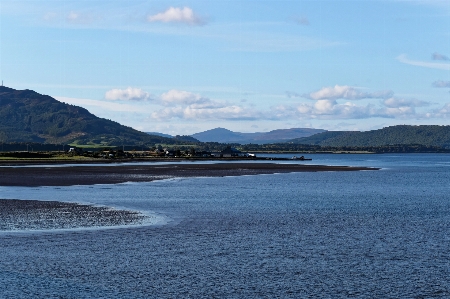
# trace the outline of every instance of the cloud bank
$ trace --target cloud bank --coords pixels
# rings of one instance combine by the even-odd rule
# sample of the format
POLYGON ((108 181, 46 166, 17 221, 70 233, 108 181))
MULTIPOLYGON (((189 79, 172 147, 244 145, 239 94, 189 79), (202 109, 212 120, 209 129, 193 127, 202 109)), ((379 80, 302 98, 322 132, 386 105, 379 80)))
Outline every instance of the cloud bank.
POLYGON ((112 89, 106 92, 103 101, 99 101, 76 99, 59 99, 76 104, 83 104, 103 111, 128 111, 149 122, 155 122, 168 124, 181 121, 188 123, 193 123, 197 121, 295 121, 318 120, 339 120, 384 118, 408 120, 414 119, 445 118, 450 117, 450 104, 446 104, 441 108, 426 111, 418 110, 432 105, 430 103, 418 99, 395 96, 393 91, 385 91, 369 92, 363 89, 345 85, 337 85, 322 88, 305 95, 294 94, 290 101, 294 98, 295 103, 285 104, 281 103, 277 105, 263 109, 256 108, 252 103, 242 102, 237 99, 233 102, 210 98, 200 94, 184 90, 172 89, 157 96, 150 96, 150 93, 138 88, 112 89), (367 98, 371 101, 362 101, 367 98))
POLYGON ((158 96, 158 104, 166 107, 153 112, 151 118, 157 120, 181 119, 188 120, 284 120, 293 119, 297 120, 314 119, 360 119, 380 117, 385 118, 416 118, 424 117, 416 112, 416 108, 429 106, 429 103, 421 100, 395 97, 392 91, 365 92, 360 88, 336 85, 332 87, 326 87, 302 96, 292 92, 286 94, 292 98, 296 98, 298 103, 294 104, 274 106, 266 110, 259 110, 249 106, 244 106, 242 102, 238 104, 215 100, 187 91, 171 90, 158 96), (376 99, 380 101, 367 104, 357 104, 352 101, 358 101, 365 99, 376 99))
MULTIPOLYGON (((298 105, 285 106, 281 105, 274 108, 279 118, 286 117, 304 119, 360 119, 380 117, 385 118, 423 117, 414 110, 418 107, 423 107, 431 105, 427 102, 415 99, 408 99, 395 97, 393 91, 388 90, 384 91, 368 92, 364 91, 360 88, 344 85, 336 85, 329 87, 324 87, 316 91, 303 95, 304 98, 315 101, 313 103, 301 101, 298 105), (365 99, 379 99, 378 104, 372 101, 368 104, 356 104, 352 101, 359 101, 365 99)), ((288 96, 292 95, 291 91, 288 96)))

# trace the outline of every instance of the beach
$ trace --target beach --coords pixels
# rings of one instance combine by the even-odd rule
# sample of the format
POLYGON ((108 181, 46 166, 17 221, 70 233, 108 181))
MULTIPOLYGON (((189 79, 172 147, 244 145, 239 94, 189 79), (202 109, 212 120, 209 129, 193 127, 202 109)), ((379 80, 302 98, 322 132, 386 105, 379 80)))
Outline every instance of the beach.
POLYGON ((4 165, 0 169, 0 186, 24 186, 28 187, 45 186, 60 186, 83 185, 106 184, 113 184, 129 182, 148 182, 162 179, 188 177, 212 177, 235 176, 267 174, 298 172, 343 171, 375 170, 378 168, 335 166, 291 164, 265 163, 234 163, 187 164, 189 163, 184 163, 149 165, 147 164, 123 165, 119 164, 111 165, 69 165, 65 164, 52 167, 55 165, 31 165, 34 167, 18 167, 18 165, 4 165))
MULTIPOLYGON (((96 163, 88 165, 67 164, 55 163, 50 164, 40 163, 16 163, 10 165, 3 163, 0 169, 0 186, 18 187, 65 186, 105 184, 115 184, 129 182, 149 182, 163 179, 189 177, 219 177, 298 172, 339 171, 353 171, 374 169, 375 168, 290 164, 266 163, 221 163, 199 164, 179 163, 159 164, 151 165, 139 163, 131 165, 115 164, 111 163, 100 165, 96 163)), ((81 227, 132 225, 148 221, 149 217, 134 211, 119 210, 101 207, 56 201, 0 199, 0 231, 7 231, 29 229, 33 230, 52 229, 63 229, 81 227)))

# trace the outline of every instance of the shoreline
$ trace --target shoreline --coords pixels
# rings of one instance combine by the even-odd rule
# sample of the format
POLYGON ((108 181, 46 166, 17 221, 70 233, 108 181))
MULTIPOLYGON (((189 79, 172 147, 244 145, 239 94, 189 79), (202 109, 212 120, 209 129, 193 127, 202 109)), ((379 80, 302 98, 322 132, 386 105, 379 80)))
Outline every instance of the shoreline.
MULTIPOLYGON (((171 178, 194 177, 213 177, 236 176, 283 173, 302 172, 337 171, 348 171, 377 170, 380 168, 339 166, 292 164, 259 163, 231 162, 229 163, 195 164, 188 164, 182 163, 178 164, 150 165, 144 165, 137 163, 134 165, 123 165, 99 166, 94 163, 88 166, 75 166, 71 165, 56 167, 49 167, 49 164, 54 165, 55 163, 47 163, 47 165, 42 165, 34 163, 12 163, 12 165, 0 164, 0 186, 36 187, 41 186, 61 186, 107 184, 115 184, 129 182, 150 182, 156 180, 171 178), (14 167, 19 166, 33 165, 33 167, 14 167)), ((56 163, 58 164, 72 164, 70 163, 56 163)))

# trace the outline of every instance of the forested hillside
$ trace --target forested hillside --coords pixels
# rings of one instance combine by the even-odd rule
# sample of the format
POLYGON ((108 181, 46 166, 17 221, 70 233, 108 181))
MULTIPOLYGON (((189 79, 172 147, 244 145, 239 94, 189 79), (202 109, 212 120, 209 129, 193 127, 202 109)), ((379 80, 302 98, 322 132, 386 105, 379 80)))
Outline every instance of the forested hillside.
POLYGON ((49 96, 40 94, 31 90, 17 90, 0 85, 0 142, 29 142, 52 143, 65 143, 111 145, 151 143, 174 143, 173 139, 144 133, 110 120, 100 118, 90 113, 86 109, 72 105, 62 103, 49 96))
POLYGON ((415 126, 403 125, 398 125, 376 130, 364 132, 352 131, 332 131, 321 133, 308 137, 291 140, 291 142, 299 144, 307 144, 325 146, 341 147, 348 146, 376 146, 409 144, 417 144, 431 146, 450 147, 450 126, 426 125, 415 126))

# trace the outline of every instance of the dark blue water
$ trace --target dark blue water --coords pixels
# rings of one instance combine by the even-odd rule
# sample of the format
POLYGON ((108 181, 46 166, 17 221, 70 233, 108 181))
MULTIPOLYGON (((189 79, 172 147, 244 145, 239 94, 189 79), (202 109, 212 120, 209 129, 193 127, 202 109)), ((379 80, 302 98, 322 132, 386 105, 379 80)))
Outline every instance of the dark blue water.
POLYGON ((349 165, 385 167, 381 171, 301 173, 237 177, 178 179, 148 183, 65 187, 15 188, 0 187, 1 198, 52 200, 87 203, 136 210, 159 217, 156 225, 86 230, 87 229, 0 232, 0 298, 450 298, 450 155, 430 155, 311 155, 314 164, 349 165))

